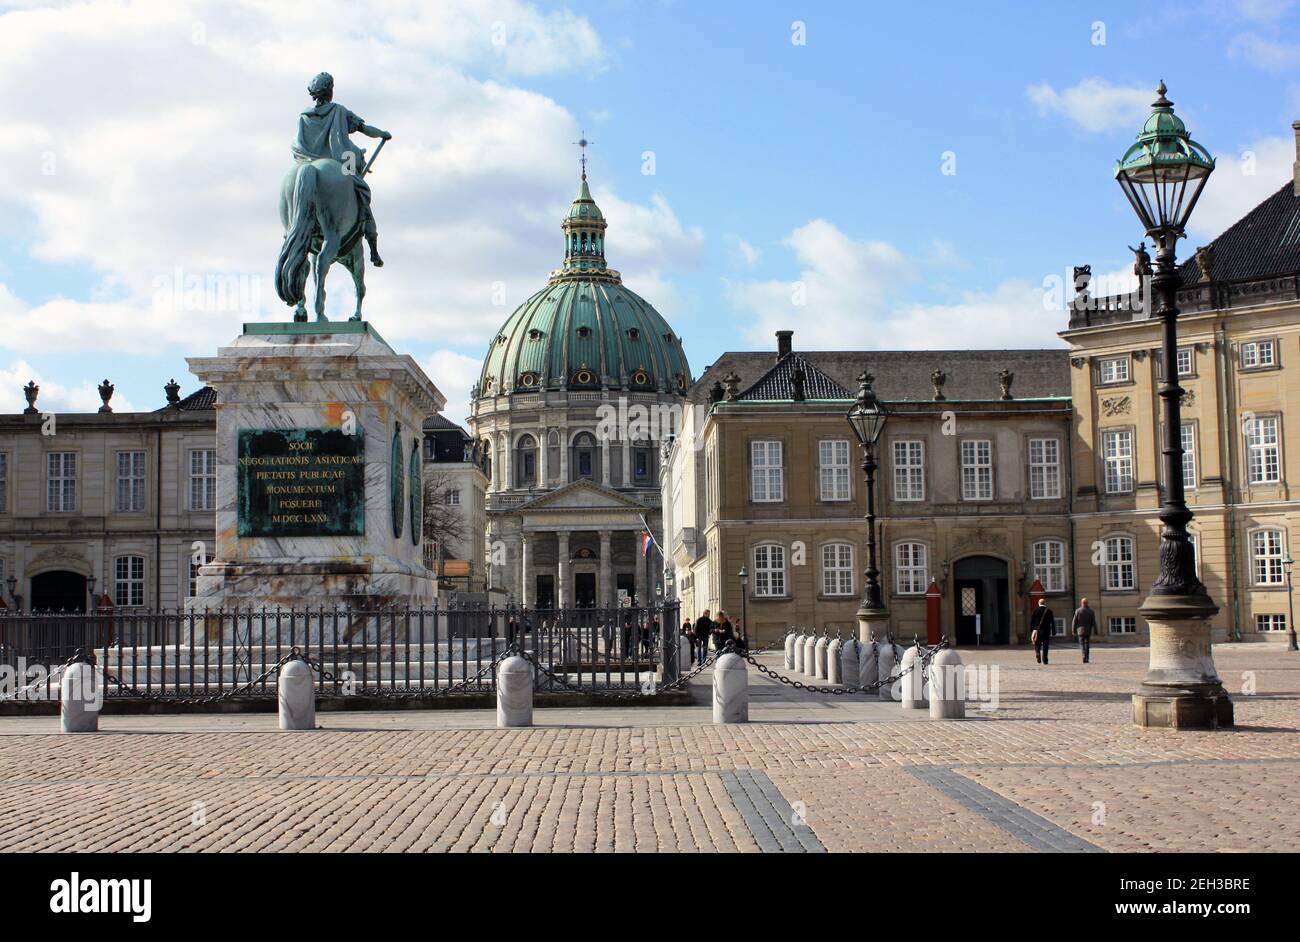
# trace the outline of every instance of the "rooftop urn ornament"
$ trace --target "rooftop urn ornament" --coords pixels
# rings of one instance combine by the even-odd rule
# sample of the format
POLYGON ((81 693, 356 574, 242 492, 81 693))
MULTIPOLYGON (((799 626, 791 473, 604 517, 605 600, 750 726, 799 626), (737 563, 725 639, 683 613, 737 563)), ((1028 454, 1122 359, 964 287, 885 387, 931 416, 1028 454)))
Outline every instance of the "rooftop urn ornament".
POLYGON ((1213 282, 1213 245, 1200 247, 1195 250, 1194 257, 1204 281, 1209 282, 1213 282))
POLYGON ((715 380, 714 384, 710 388, 708 396, 710 403, 716 403, 723 400, 725 393, 724 389, 721 383, 715 380))
POLYGON ((1000 400, 1005 401, 1012 400, 1011 387, 1014 380, 1014 373, 1005 368, 998 373, 998 380, 1001 391, 1000 400))
POLYGON ((933 401, 946 401, 946 397, 943 391, 943 387, 946 382, 947 376, 943 370, 936 368, 931 373, 930 378, 934 392, 933 401))
MULTIPOLYGON (((1163 448, 1159 576, 1138 611, 1147 619, 1151 638, 1149 670, 1133 700, 1134 724, 1145 727, 1208 728, 1233 725, 1233 708, 1219 678, 1212 654, 1209 621, 1219 610, 1196 574, 1195 553, 1186 528, 1193 516, 1185 501, 1182 447, 1176 435, 1163 448)), ((1151 318, 1161 321, 1163 363, 1176 364, 1178 341, 1177 293, 1183 282, 1175 261, 1175 246, 1216 163, 1205 148, 1193 141, 1166 96, 1166 87, 1161 81, 1151 113, 1134 143, 1116 164, 1114 174, 1156 250, 1153 269, 1142 242, 1135 251, 1135 274, 1150 276, 1151 318)), ((1181 394, 1176 368, 1166 368, 1158 394, 1161 400, 1161 425, 1166 429, 1181 428, 1181 394)))
POLYGON ((1075 292, 1074 306, 1079 309, 1086 308, 1090 302, 1091 265, 1073 266, 1073 284, 1075 292))
POLYGON ((179 409, 180 393, 180 386, 173 377, 164 387, 167 405, 171 409, 179 409))
POLYGON ((33 380, 29 380, 29 383, 23 388, 23 392, 28 405, 24 410, 24 414, 36 414, 40 411, 35 407, 35 403, 39 394, 40 388, 33 380))
POLYGON ((291 147, 294 164, 282 181, 279 207, 284 236, 275 270, 276 292, 283 301, 294 308, 293 320, 306 322, 305 291, 310 256, 315 255, 314 308, 317 322, 325 322, 325 279, 331 266, 337 262, 348 269, 354 280, 356 308, 351 320, 361 321, 361 305, 365 294, 363 244, 369 243, 372 263, 377 268, 384 264, 377 250, 377 231, 371 205, 371 189, 365 178, 391 133, 372 126, 333 99, 334 81, 330 74, 322 71, 311 80, 306 90, 315 103, 298 115, 297 133, 291 147), (350 135, 356 132, 381 141, 368 162, 364 151, 351 142, 350 135))
POLYGON ((115 388, 106 377, 98 387, 98 392, 103 403, 97 412, 101 413, 112 413, 114 409, 108 404, 113 395, 115 388))
POLYGON ((801 366, 796 365, 791 377, 792 395, 794 401, 800 402, 805 401, 805 389, 806 375, 801 366))
POLYGON ((732 370, 722 377, 722 382, 725 388, 726 398, 729 402, 738 399, 739 391, 740 377, 732 370))

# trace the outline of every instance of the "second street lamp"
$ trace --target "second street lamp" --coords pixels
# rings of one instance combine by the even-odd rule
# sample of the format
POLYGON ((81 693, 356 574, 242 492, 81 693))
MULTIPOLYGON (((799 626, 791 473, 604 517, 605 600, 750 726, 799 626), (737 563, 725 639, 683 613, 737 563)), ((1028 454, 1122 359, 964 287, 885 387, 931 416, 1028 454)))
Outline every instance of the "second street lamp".
MULTIPOLYGON (((1208 728, 1233 725, 1233 708, 1212 661, 1210 619, 1219 611, 1195 572, 1195 555, 1186 526, 1193 516, 1185 501, 1181 428, 1181 389, 1177 373, 1177 292, 1183 281, 1175 263, 1175 246, 1216 163, 1205 148, 1193 141, 1166 96, 1166 86, 1161 82, 1150 114, 1136 140, 1115 166, 1115 176, 1156 248, 1156 264, 1145 296, 1151 304, 1151 318, 1161 321, 1163 380, 1159 390, 1163 436, 1163 498, 1160 509, 1159 576, 1139 610, 1148 621, 1150 640, 1149 670, 1133 701, 1134 724, 1145 727, 1208 728)), ((1138 248, 1139 264, 1146 262, 1145 248, 1138 248)))
POLYGON ((1288 651, 1293 652, 1300 650, 1300 646, 1297 645, 1297 635, 1295 623, 1294 600, 1292 581, 1292 573, 1295 561, 1289 554, 1283 561, 1283 565, 1287 579, 1289 614, 1288 628, 1289 632, 1288 651))
POLYGON ((889 414, 873 390, 874 376, 864 371, 859 377, 860 388, 855 404, 845 416, 863 452, 862 466, 866 487, 868 536, 868 563, 865 573, 862 603, 858 613, 861 642, 872 641, 873 624, 887 621, 888 613, 885 607, 879 579, 877 551, 875 504, 875 475, 878 465, 877 449, 889 414))

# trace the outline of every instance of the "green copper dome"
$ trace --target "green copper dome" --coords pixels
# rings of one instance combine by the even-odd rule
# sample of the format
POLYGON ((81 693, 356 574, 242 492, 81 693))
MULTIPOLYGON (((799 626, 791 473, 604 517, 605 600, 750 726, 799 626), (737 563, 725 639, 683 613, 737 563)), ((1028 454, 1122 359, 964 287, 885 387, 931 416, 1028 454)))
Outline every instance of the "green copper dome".
POLYGON ((580 191, 561 224, 566 238, 564 267, 552 272, 548 285, 529 298, 511 315, 490 344, 474 395, 478 397, 542 390, 624 390, 684 394, 692 379, 680 338, 650 304, 622 284, 619 273, 607 267, 604 256, 605 219, 590 194, 584 173, 580 191))

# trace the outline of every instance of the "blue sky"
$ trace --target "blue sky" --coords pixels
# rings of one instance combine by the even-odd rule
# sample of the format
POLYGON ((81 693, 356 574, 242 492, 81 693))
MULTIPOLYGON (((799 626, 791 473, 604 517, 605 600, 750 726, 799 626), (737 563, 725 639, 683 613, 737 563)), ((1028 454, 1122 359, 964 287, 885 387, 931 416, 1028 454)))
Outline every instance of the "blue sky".
MULTIPOLYGON (((368 277, 367 315, 396 347, 415 356, 449 395, 449 416, 463 418, 465 393, 489 336, 560 260, 559 214, 576 189, 578 131, 592 139, 590 178, 609 219, 608 258, 683 334, 696 373, 724 350, 769 347, 777 327, 793 327, 797 348, 1053 345, 1065 314, 1043 306, 1044 280, 1086 261, 1098 274, 1127 270, 1140 233, 1110 174, 1163 80, 1191 132, 1221 161, 1180 255, 1210 238, 1287 179, 1295 153, 1290 121, 1300 117, 1300 12, 1293 3, 1246 0, 1139 7, 1130 3, 1040 4, 757 2, 556 4, 465 0, 425 10, 418 4, 323 6, 327 29, 280 6, 249 2, 0 6, 0 112, 13 115, 0 158, 18 171, 0 192, 0 408, 21 406, 20 384, 37 375, 56 409, 92 406, 94 383, 109 375, 127 406, 154 408, 170 375, 194 387, 183 361, 235 335, 242 320, 288 316, 265 282, 280 238, 274 201, 306 80, 321 67, 336 74, 339 101, 395 134, 372 179, 387 268, 368 277), (258 302, 252 310, 158 302, 175 273, 242 278, 258 302), (805 285, 807 304, 791 304, 793 283, 805 285)), ((331 316, 351 311, 343 273, 331 278, 331 316)))

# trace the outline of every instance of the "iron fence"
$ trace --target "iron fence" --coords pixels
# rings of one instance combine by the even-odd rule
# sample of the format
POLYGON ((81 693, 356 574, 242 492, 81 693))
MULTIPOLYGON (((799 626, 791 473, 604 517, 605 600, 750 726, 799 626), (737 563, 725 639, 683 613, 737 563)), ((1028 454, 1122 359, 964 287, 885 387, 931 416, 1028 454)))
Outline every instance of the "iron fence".
POLYGON ((107 697, 166 699, 214 698, 234 692, 248 697, 276 697, 275 666, 296 650, 314 663, 320 695, 437 696, 443 693, 494 693, 494 663, 514 646, 528 653, 539 666, 538 691, 635 689, 650 682, 669 683, 678 677, 677 605, 672 602, 651 607, 602 609, 461 608, 387 609, 363 612, 338 609, 240 609, 193 612, 103 611, 87 613, 1 613, 0 627, 0 698, 57 696, 59 668, 77 654, 93 660, 107 697))

